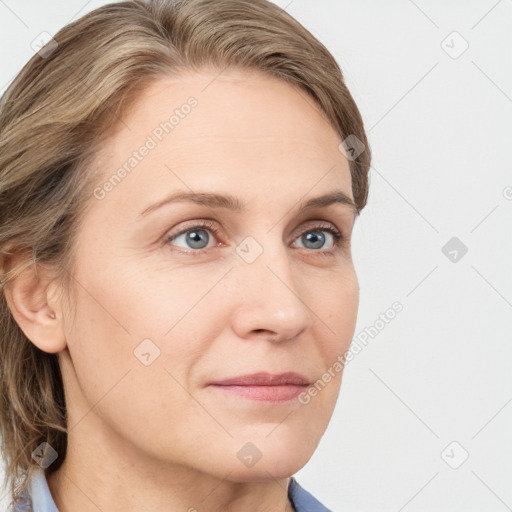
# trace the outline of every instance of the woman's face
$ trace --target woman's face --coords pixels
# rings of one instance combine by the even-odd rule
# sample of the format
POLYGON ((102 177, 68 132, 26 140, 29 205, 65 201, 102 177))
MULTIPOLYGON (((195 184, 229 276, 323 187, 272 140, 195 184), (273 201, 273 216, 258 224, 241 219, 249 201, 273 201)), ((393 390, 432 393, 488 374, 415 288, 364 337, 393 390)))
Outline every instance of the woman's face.
POLYGON ((331 418, 341 383, 341 373, 332 369, 349 346, 354 332, 358 306, 358 284, 351 256, 350 240, 354 217, 352 207, 339 201, 303 209, 308 200, 339 192, 352 199, 349 162, 338 148, 341 140, 310 98, 280 80, 254 72, 229 70, 222 73, 204 71, 153 83, 130 109, 111 138, 106 139, 90 172, 96 172, 96 187, 78 235, 75 318, 64 323, 67 348, 60 356, 68 403, 70 439, 94 439, 132 451, 147 460, 176 464, 231 480, 244 481, 290 476, 310 459, 331 418), (270 388, 214 386, 210 383, 248 374, 297 372, 313 384, 330 368, 333 375, 308 402, 288 393, 293 387, 270 388), (175 193, 198 194, 197 200, 178 200, 154 206, 175 193), (338 243, 331 230, 341 232, 343 239, 338 243), (228 196, 236 201, 235 205, 216 196, 228 196))

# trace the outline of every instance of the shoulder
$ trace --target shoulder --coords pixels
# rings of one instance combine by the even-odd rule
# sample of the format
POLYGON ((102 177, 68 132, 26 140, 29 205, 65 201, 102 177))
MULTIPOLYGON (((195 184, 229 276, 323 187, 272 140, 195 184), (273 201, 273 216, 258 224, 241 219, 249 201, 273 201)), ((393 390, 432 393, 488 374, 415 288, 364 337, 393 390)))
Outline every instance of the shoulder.
POLYGON ((32 477, 29 483, 29 488, 28 495, 26 494, 19 497, 14 507, 14 512, 59 512, 55 504, 48 486, 45 474, 43 470, 39 469, 32 477))
POLYGON ((289 482, 288 493, 289 498, 297 512, 333 512, 327 508, 307 491, 296 481, 294 477, 291 477, 289 482))

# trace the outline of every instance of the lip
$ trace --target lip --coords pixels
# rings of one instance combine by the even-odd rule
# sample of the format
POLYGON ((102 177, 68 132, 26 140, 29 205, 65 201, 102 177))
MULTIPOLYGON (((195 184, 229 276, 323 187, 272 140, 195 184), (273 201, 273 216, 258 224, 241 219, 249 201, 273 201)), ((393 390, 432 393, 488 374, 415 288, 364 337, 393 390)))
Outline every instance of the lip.
POLYGON ((309 384, 308 379, 302 375, 294 372, 288 372, 280 374, 271 374, 264 372, 260 372, 254 374, 239 376, 215 382, 209 383, 209 386, 221 392, 247 399, 263 402, 280 403, 292 401, 302 392, 306 389, 309 384))
POLYGON ((291 385, 304 386, 310 383, 308 379, 299 373, 293 372, 287 372, 279 374, 272 374, 265 372, 260 372, 252 374, 244 375, 230 378, 220 381, 211 382, 210 384, 224 386, 274 386, 291 385))

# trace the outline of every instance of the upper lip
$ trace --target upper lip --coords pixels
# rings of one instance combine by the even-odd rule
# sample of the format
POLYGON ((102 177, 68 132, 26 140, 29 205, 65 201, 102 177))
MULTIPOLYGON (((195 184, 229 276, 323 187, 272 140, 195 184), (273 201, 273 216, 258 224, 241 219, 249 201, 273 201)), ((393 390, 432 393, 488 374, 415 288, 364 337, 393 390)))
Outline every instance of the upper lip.
POLYGON ((301 374, 294 372, 287 372, 280 374, 272 374, 265 372, 259 372, 252 374, 238 376, 219 381, 211 382, 208 384, 221 385, 262 386, 293 385, 309 385, 309 380, 301 374))

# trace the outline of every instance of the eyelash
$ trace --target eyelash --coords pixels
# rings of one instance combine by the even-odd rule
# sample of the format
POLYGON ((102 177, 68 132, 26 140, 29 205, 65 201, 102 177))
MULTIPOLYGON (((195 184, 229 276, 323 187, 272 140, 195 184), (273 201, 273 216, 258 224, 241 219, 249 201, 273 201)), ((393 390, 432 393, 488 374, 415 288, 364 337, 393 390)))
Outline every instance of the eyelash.
MULTIPOLYGON (((321 251, 323 250, 310 250, 313 252, 326 257, 333 256, 335 252, 343 247, 346 241, 346 239, 341 232, 330 224, 318 224, 307 229, 298 235, 298 238, 309 232, 316 231, 327 231, 333 236, 334 240, 332 249, 321 251)), ((184 229, 178 233, 165 237, 165 245, 172 245, 170 242, 181 235, 190 231, 202 229, 209 229, 218 239, 219 235, 219 231, 214 222, 207 220, 202 220, 191 226, 184 229)), ((219 245, 209 248, 190 250, 184 250, 180 248, 172 248, 172 250, 186 255, 199 256, 209 249, 213 249, 219 245)))

